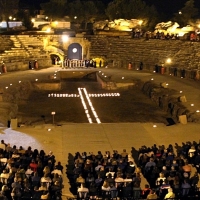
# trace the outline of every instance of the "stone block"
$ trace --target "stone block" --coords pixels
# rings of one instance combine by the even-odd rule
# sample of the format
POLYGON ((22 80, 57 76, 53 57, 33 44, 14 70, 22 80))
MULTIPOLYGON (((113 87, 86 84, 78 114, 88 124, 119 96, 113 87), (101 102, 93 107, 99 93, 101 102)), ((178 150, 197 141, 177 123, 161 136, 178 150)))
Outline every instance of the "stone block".
POLYGON ((11 124, 10 125, 11 129, 14 129, 12 130, 17 129, 18 125, 17 118, 13 119, 11 119, 11 124))
POLYGON ((179 118, 179 122, 182 124, 187 124, 187 119, 186 115, 180 115, 179 118))
POLYGON ((180 96, 179 99, 180 102, 187 102, 187 100, 185 96, 180 96))
POLYGON ((164 88, 168 88, 168 84, 165 82, 161 83, 160 84, 163 89, 164 88))

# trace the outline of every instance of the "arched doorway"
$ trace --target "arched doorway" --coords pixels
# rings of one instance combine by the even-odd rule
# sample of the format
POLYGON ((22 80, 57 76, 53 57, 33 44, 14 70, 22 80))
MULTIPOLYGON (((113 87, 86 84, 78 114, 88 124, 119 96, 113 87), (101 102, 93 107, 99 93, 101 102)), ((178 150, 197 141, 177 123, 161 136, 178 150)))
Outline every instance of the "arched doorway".
POLYGON ((67 58, 71 60, 82 60, 82 47, 81 45, 77 43, 72 43, 74 44, 69 45, 68 50, 67 58))
POLYGON ((60 56, 56 54, 50 54, 51 59, 52 61, 52 65, 59 65, 61 60, 60 56))

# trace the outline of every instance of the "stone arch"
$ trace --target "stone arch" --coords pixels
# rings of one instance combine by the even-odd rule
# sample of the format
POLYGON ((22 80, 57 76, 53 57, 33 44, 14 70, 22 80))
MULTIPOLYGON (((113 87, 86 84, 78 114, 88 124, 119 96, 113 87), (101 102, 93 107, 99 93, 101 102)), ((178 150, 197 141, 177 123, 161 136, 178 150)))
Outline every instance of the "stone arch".
POLYGON ((58 63, 63 63, 64 59, 65 59, 65 55, 64 51, 54 46, 47 46, 45 49, 48 53, 52 61, 52 64, 59 64, 55 62, 55 58, 57 58, 57 61, 61 61, 58 63))
POLYGON ((63 42, 62 45, 64 52, 65 50, 66 56, 68 53, 70 45, 75 44, 75 43, 80 45, 82 49, 82 59, 90 59, 90 45, 91 45, 89 41, 87 39, 83 38, 70 37, 68 41, 67 42, 63 42))
POLYGON ((68 48, 67 58, 71 60, 81 60, 83 59, 82 50, 82 46, 78 43, 73 43, 69 45, 68 48))

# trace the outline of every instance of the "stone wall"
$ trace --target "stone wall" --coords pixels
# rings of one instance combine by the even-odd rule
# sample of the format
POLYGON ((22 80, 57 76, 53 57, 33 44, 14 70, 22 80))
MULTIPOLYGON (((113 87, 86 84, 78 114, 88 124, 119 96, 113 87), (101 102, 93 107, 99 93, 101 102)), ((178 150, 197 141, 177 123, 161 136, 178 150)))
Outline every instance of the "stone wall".
POLYGON ((166 68, 165 72, 168 73, 170 68, 176 68, 180 69, 184 68, 188 70, 198 69, 200 65, 199 61, 200 57, 200 42, 196 42, 177 40, 163 40, 153 39, 147 40, 144 38, 130 38, 130 36, 121 36, 111 37, 104 35, 86 35, 82 34, 82 36, 72 37, 66 42, 62 42, 62 35, 57 35, 45 36, 43 35, 35 37, 26 35, 16 36, 1 36, 0 41, 2 41, 2 46, 0 54, 0 60, 4 61, 8 66, 8 70, 14 71, 19 69, 23 70, 26 69, 28 61, 35 60, 35 59, 40 60, 40 66, 45 67, 50 64, 51 65, 50 53, 57 53, 55 52, 49 52, 47 47, 52 45, 56 48, 60 49, 64 52, 66 52, 69 45, 73 43, 79 43, 83 49, 83 57, 88 59, 95 58, 99 58, 103 59, 103 62, 110 67, 127 67, 130 62, 132 63, 133 69, 137 69, 140 62, 143 62, 144 69, 154 71, 155 64, 164 66, 166 68), (167 58, 171 58, 171 63, 166 62, 167 58))
POLYGON ((180 100, 181 98, 180 94, 178 94, 178 91, 173 90, 157 85, 152 81, 150 81, 143 83, 144 82, 140 82, 140 86, 142 91, 154 102, 155 102, 157 106, 161 108, 163 111, 167 112, 170 118, 172 118, 175 123, 179 122, 179 116, 184 115, 186 115, 188 123, 189 122, 198 122, 198 115, 197 117, 196 113, 192 113, 182 104, 180 100))
POLYGON ((88 36, 87 38, 91 43, 90 54, 91 58, 101 57, 105 60, 110 67, 127 67, 129 62, 131 62, 134 69, 138 68, 141 61, 144 65, 144 69, 153 70, 155 65, 162 65, 166 67, 166 68, 173 67, 189 69, 198 69, 200 66, 199 62, 200 56, 200 42, 196 42, 177 40, 158 40, 156 39, 146 40, 143 38, 138 39, 134 38, 122 37, 108 37, 101 35, 96 35, 92 36, 88 36), (167 58, 171 58, 171 63, 166 62, 167 58))
POLYGON ((20 100, 24 100, 28 99, 29 96, 32 89, 33 88, 31 83, 27 81, 23 81, 14 87, 2 88, 0 88, 0 125, 7 126, 8 121, 17 117, 18 111, 18 104, 20 100))

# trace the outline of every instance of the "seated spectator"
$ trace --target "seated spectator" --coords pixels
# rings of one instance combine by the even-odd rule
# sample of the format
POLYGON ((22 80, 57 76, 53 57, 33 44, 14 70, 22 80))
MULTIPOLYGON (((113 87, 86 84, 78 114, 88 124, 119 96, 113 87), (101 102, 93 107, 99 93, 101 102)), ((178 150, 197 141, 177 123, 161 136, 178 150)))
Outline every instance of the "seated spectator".
POLYGON ((77 186, 80 186, 81 184, 85 184, 85 180, 82 176, 82 174, 80 174, 78 178, 77 177, 76 182, 77 186))
POLYGON ((62 177, 62 175, 63 175, 61 170, 57 169, 57 167, 55 165, 53 172, 52 170, 51 174, 57 174, 62 177))
POLYGON ((25 173, 25 174, 28 179, 34 174, 34 172, 31 168, 29 165, 25 173))
POLYGON ((133 183, 135 183, 136 182, 140 184, 141 182, 141 174, 139 173, 134 173, 133 176, 132 181, 133 179, 133 183))
POLYGON ((47 191, 48 190, 47 185, 45 182, 42 182, 41 185, 38 190, 41 191, 47 191))
POLYGON ((43 192, 43 190, 39 190, 38 186, 35 186, 32 192, 32 198, 33 200, 37 200, 40 199, 41 196, 43 192))
POLYGON ((60 160, 57 164, 56 166, 55 164, 55 169, 60 170, 63 174, 63 165, 62 167, 60 160))
POLYGON ((189 193, 191 186, 187 181, 188 180, 184 180, 184 181, 181 185, 182 192, 182 196, 187 196, 189 193))
POLYGON ((135 166, 133 162, 131 161, 129 161, 128 166, 126 168, 126 173, 131 174, 133 174, 135 171, 135 166))
POLYGON ((6 149, 5 149, 8 154, 11 154, 12 150, 12 148, 9 142, 6 147, 6 149))
POLYGON ((175 194, 173 192, 172 188, 168 188, 168 192, 165 196, 164 199, 166 199, 175 198, 175 194))
POLYGON ((17 174, 20 176, 22 181, 26 178, 25 172, 24 168, 20 165, 16 173, 17 174))
POLYGON ((122 192, 123 198, 128 199, 132 198, 133 194, 132 184, 128 182, 129 183, 124 184, 122 188, 122 192))
POLYGON ((86 159, 86 162, 84 164, 84 176, 85 176, 89 175, 87 174, 93 171, 93 167, 92 160, 88 159, 86 159))
POLYGON ((101 167, 99 172, 98 173, 99 176, 104 179, 106 173, 104 167, 101 167))
POLYGON ((158 197, 156 193, 156 190, 152 189, 154 190, 151 190, 149 194, 147 196, 147 200, 151 200, 150 199, 154 200, 158 199, 158 197))
POLYGON ((173 177, 176 175, 177 171, 174 166, 172 166, 170 171, 169 174, 170 175, 173 177))
POLYGON ((18 154, 18 150, 15 150, 12 154, 12 158, 15 159, 19 158, 21 156, 18 154))
POLYGON ((177 160, 174 159, 172 162, 172 165, 170 166, 173 166, 175 170, 178 170, 178 165, 177 160))
POLYGON ((120 159, 117 165, 117 168, 121 170, 123 174, 125 171, 125 167, 126 169, 127 163, 123 160, 125 159, 120 159))
POLYGON ((86 187, 89 187, 92 182, 94 182, 95 178, 94 180, 94 177, 92 173, 88 173, 88 176, 87 176, 85 181, 86 185, 86 187))
POLYGON ((110 191, 110 187, 108 182, 106 181, 104 181, 104 182, 101 189, 103 190, 101 191, 110 191))
POLYGON ((20 199, 22 195, 21 190, 21 188, 15 187, 13 187, 11 194, 11 196, 13 200, 18 199, 20 199))
MULTIPOLYGON (((200 173, 200 150, 197 151, 197 156, 195 156, 194 163, 198 173, 200 173)), ((199 144, 199 146, 200 146, 200 145, 199 144)))
POLYGON ((47 186, 48 189, 52 181, 48 174, 44 174, 44 175, 40 180, 41 183, 45 183, 47 186))
POLYGON ((1 140, 0 146, 0 150, 1 148, 4 152, 6 150, 6 146, 7 146, 4 141, 5 140, 1 140))
POLYGON ((148 184, 145 184, 145 188, 142 190, 142 194, 141 195, 143 199, 146 199, 149 194, 151 191, 151 190, 148 184))
POLYGON ((167 193, 169 188, 171 188, 170 184, 168 182, 166 178, 161 186, 160 185, 159 192, 159 196, 161 199, 165 199, 164 198, 167 193))
POLYGON ((32 160, 29 166, 30 166, 31 170, 35 172, 37 172, 37 168, 38 166, 34 159, 32 159, 32 160))
POLYGON ((6 197, 7 199, 5 200, 9 199, 7 200, 11 199, 11 192, 8 186, 7 185, 3 185, 1 189, 1 190, 0 194, 6 197))
POLYGON ((22 148, 24 147, 20 146, 18 150, 18 153, 21 155, 25 154, 26 151, 24 151, 26 150, 22 148))
POLYGON ((31 146, 29 146, 26 151, 25 153, 29 156, 31 156, 33 152, 31 146))
POLYGON ((199 177, 198 172, 195 172, 194 174, 190 179, 191 186, 194 188, 196 188, 199 181, 199 177))
POLYGON ((61 185, 59 186, 62 186, 63 180, 61 176, 60 176, 56 173, 55 172, 53 179, 52 178, 53 185, 56 181, 57 182, 61 185))
POLYGON ((175 177, 176 176, 172 173, 171 172, 167 178, 167 180, 172 188, 174 185, 175 177))
POLYGON ((79 198, 82 199, 86 199, 87 196, 89 192, 89 189, 85 187, 84 183, 81 183, 81 185, 78 189, 77 191, 78 193, 79 198))
POLYGON ((41 196, 41 200, 45 200, 50 199, 50 195, 48 191, 43 191, 43 194, 41 196))
POLYGON ((49 167, 50 166, 45 166, 43 170, 43 174, 45 174, 50 175, 51 171, 49 167))
POLYGON ((118 196, 118 191, 116 187, 115 188, 114 184, 110 184, 110 195, 111 199, 117 198, 118 196))
POLYGON ((82 168, 84 163, 84 161, 80 154, 81 153, 77 153, 75 157, 74 163, 75 165, 75 167, 79 167, 82 168))
POLYGON ((167 156, 166 155, 166 159, 168 162, 169 160, 171 164, 174 159, 174 155, 173 152, 169 152, 167 156))
POLYGON ((111 175, 111 177, 114 178, 115 174, 115 172, 114 172, 112 167, 109 167, 109 170, 106 174, 106 176, 107 178, 110 173, 111 175))
POLYGON ((158 186, 162 185, 162 184, 166 178, 164 175, 164 173, 160 173, 159 176, 156 181, 156 185, 158 186))
POLYGON ((168 171, 166 166, 163 166, 162 169, 161 173, 163 173, 165 177, 168 177, 169 175, 169 171, 168 171))
POLYGON ((97 155, 94 157, 99 161, 101 161, 103 158, 103 156, 101 152, 102 151, 98 151, 97 155))
POLYGON ((99 171, 101 167, 103 167, 102 163, 99 161, 98 160, 98 164, 95 168, 95 171, 98 172, 99 171))
POLYGON ((141 190, 140 183, 139 182, 135 182, 133 186, 133 198, 135 199, 139 199, 141 195, 141 190))
POLYGON ((89 187, 89 193, 90 199, 96 199, 98 194, 98 191, 96 186, 94 182, 92 182, 89 187))
POLYGON ((103 180, 99 175, 95 180, 95 184, 97 188, 100 188, 102 186, 103 180))
POLYGON ((186 161, 184 166, 182 168, 184 172, 188 174, 188 177, 190 177, 191 171, 192 170, 191 165, 189 165, 188 161, 186 161))
POLYGON ((117 177, 115 179, 115 184, 116 188, 117 188, 123 185, 124 181, 124 180, 121 174, 117 174, 117 177))
POLYGON ((7 183, 7 181, 9 177, 9 173, 7 173, 7 170, 3 170, 3 171, 0 176, 0 182, 1 182, 6 185, 7 183))
POLYGON ((14 178, 14 181, 11 185, 12 188, 17 188, 21 189, 21 185, 18 181, 17 178, 14 178))
POLYGON ((108 177, 104 180, 107 181, 109 185, 114 184, 115 183, 114 178, 113 179, 111 174, 108 174, 108 177))
POLYGON ((55 181, 51 187, 50 189, 51 193, 51 195, 52 199, 56 199, 61 196, 62 192, 61 193, 62 187, 62 183, 61 185, 59 181, 55 181))
POLYGON ((145 169, 145 175, 148 175, 149 171, 150 171, 151 167, 155 167, 156 165, 156 163, 155 163, 153 158, 150 158, 149 162, 147 162, 144 169, 145 169))
POLYGON ((31 182, 33 189, 36 185, 37 186, 39 187, 40 179, 42 178, 39 177, 37 172, 35 172, 33 176, 31 178, 31 182))
POLYGON ((162 155, 161 151, 159 150, 158 150, 155 152, 154 153, 156 157, 156 158, 160 159, 162 155))
POLYGON ((123 149, 123 153, 122 151, 121 156, 123 159, 127 159, 128 157, 128 152, 127 154, 126 149, 123 149))
POLYGON ((134 160, 131 154, 128 154, 128 163, 132 162, 134 165, 134 160))
MULTIPOLYGON (((56 161, 55 158, 55 157, 52 151, 51 150, 47 156, 48 163, 49 161, 53 164, 51 165, 54 166, 56 161)), ((52 170, 52 169, 51 168, 51 170, 52 170)))
POLYGON ((194 145, 192 145, 188 152, 188 157, 189 163, 194 164, 195 154, 196 156, 196 150, 194 145))
POLYGON ((132 183, 133 179, 132 181, 132 175, 131 174, 127 174, 125 178, 124 179, 124 184, 128 183, 132 183))
POLYGON ((27 185, 29 184, 25 184, 23 188, 22 189, 22 199, 32 199, 32 195, 31 188, 27 185))

